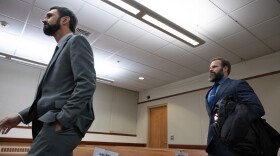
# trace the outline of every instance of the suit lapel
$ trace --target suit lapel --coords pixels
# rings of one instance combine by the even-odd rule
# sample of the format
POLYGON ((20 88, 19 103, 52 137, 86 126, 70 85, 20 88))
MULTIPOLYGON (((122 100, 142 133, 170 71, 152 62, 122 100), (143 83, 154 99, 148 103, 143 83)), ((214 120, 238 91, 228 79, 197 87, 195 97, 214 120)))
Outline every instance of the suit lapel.
POLYGON ((38 87, 37 92, 41 90, 42 84, 44 81, 46 77, 46 76, 50 69, 53 65, 54 63, 57 59, 63 48, 64 48, 68 41, 73 35, 69 35, 66 39, 64 43, 61 44, 61 45, 54 56, 52 58, 50 61, 49 65, 47 67, 43 77, 38 87))
POLYGON ((214 87, 212 86, 208 91, 205 98, 206 100, 206 108, 209 113, 211 110, 211 108, 209 106, 208 99, 208 95, 212 89, 214 87))
POLYGON ((73 35, 69 35, 65 41, 66 42, 62 43, 58 50, 51 60, 45 73, 46 76, 47 74, 47 73, 51 67, 52 67, 54 63, 57 59, 63 48, 64 48, 68 41, 73 35))

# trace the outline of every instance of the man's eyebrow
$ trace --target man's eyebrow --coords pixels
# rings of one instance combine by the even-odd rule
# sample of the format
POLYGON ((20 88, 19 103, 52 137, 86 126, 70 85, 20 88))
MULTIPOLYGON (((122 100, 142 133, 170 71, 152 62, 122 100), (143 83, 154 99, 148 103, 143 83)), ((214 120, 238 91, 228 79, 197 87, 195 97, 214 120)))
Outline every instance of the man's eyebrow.
POLYGON ((48 12, 46 15, 48 17, 52 15, 53 13, 48 12))

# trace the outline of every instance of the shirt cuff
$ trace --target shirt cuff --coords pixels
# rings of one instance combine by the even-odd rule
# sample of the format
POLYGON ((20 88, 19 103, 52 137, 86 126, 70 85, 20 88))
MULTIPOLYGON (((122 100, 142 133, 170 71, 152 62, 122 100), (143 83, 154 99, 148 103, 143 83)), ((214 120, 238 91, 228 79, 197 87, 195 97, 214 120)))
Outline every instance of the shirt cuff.
POLYGON ((21 119, 23 123, 26 123, 23 118, 18 112, 17 114, 21 119))

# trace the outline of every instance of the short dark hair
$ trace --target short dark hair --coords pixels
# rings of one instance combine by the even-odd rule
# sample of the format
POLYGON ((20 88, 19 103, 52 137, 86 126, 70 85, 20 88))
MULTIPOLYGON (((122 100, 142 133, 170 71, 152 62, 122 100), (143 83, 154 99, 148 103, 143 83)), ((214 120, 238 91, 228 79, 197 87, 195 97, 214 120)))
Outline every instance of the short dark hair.
POLYGON ((230 74, 231 70, 231 65, 229 61, 221 57, 218 57, 214 58, 210 61, 212 62, 216 60, 220 60, 221 62, 222 67, 227 67, 228 69, 228 76, 230 74))
POLYGON ((74 13, 72 11, 65 7, 54 6, 50 8, 49 11, 55 9, 59 12, 59 18, 63 17, 68 16, 70 17, 70 21, 69 25, 70 29, 74 34, 75 32, 75 30, 78 23, 78 20, 74 13))

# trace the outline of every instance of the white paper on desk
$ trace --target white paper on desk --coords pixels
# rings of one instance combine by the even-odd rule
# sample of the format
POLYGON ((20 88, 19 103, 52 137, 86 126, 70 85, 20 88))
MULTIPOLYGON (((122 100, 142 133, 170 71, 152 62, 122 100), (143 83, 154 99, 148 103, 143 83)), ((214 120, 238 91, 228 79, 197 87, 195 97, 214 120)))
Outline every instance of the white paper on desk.
POLYGON ((119 156, 119 154, 115 152, 110 151, 105 149, 95 147, 94 150, 93 156, 119 156))
POLYGON ((175 155, 176 156, 188 156, 188 153, 183 152, 181 151, 177 151, 175 155))

